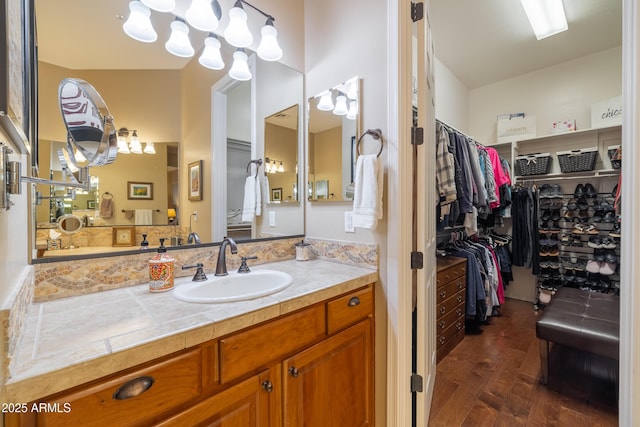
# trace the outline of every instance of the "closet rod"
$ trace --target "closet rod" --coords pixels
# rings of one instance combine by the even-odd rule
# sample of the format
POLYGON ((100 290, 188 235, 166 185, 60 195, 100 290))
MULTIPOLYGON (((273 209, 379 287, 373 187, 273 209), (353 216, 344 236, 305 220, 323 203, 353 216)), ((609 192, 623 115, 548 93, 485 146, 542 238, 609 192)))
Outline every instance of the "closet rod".
POLYGON ((478 142, 474 137, 470 136, 454 127, 449 125, 442 121, 436 118, 436 122, 440 124, 444 127, 457 133, 465 137, 470 139, 476 143, 485 146, 485 145, 478 142))

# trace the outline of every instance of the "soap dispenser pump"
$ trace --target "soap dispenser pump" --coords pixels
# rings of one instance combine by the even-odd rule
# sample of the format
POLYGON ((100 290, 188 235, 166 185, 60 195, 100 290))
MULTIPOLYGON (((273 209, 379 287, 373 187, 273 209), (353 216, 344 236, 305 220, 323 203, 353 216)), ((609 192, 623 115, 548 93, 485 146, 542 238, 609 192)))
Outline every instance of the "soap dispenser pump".
POLYGON ((149 292, 162 292, 170 290, 174 287, 174 264, 175 260, 166 253, 167 249, 164 245, 164 238, 160 238, 160 247, 158 248, 158 252, 153 258, 149 260, 149 292))
POLYGON ((140 248, 142 250, 150 249, 149 248, 149 243, 147 239, 147 234, 145 233, 142 234, 143 240, 141 241, 140 248))

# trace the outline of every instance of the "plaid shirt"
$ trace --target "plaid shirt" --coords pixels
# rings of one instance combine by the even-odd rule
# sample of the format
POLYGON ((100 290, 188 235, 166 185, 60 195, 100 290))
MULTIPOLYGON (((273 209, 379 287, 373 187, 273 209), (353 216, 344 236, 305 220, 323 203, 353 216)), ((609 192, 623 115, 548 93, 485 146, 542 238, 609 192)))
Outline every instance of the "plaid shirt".
MULTIPOLYGON (((448 148, 449 144, 448 131, 439 123, 437 123, 436 132, 437 136, 436 141, 436 188, 440 198, 440 202, 443 208, 456 200, 457 196, 455 178, 455 170, 454 157, 448 148)), ((448 211, 448 205, 446 210, 448 211)))

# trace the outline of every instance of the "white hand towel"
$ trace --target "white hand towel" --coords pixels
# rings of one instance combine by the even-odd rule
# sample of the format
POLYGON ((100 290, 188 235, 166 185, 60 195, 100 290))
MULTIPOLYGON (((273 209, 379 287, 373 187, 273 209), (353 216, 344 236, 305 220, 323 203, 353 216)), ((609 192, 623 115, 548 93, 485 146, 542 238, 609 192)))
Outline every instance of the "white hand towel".
POLYGON ((382 197, 383 195, 383 170, 381 158, 374 154, 369 155, 360 155, 356 161, 355 182, 354 200, 353 207, 353 223, 354 227, 373 229, 377 226, 377 221, 383 217, 382 197))
POLYGON ((244 192, 244 196, 242 216, 242 222, 252 222, 256 215, 260 215, 261 211, 261 199, 260 184, 257 178, 253 175, 246 178, 244 192))
POLYGON ((262 202, 261 192, 262 186, 261 178, 259 177, 255 177, 256 181, 255 186, 256 195, 255 196, 256 203, 255 212, 255 216, 260 216, 261 214, 262 202))
POLYGON ((135 225, 153 225, 152 211, 151 209, 136 209, 135 212, 135 225))

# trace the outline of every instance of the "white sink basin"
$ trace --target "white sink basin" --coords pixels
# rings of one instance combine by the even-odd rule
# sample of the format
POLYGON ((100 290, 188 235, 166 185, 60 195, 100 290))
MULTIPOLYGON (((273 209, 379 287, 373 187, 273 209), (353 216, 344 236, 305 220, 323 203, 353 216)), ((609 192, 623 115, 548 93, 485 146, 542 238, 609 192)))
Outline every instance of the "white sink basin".
POLYGON ((223 303, 253 299, 273 294, 287 288, 292 282, 292 277, 286 273, 274 270, 255 270, 248 273, 231 272, 226 276, 209 276, 207 280, 198 282, 188 281, 182 284, 178 281, 173 293, 177 299, 188 302, 203 303, 223 303))

